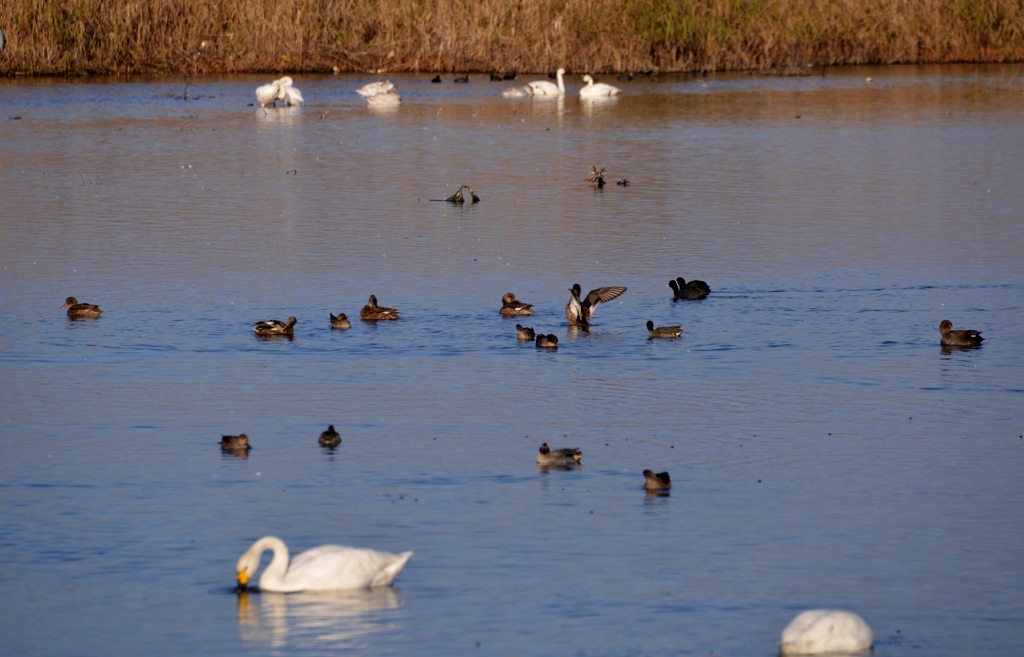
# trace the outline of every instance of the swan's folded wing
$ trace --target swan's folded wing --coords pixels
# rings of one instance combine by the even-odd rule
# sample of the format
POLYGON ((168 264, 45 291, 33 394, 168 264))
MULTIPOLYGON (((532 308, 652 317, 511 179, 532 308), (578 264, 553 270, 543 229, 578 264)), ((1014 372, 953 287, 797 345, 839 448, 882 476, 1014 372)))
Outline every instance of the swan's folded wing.
POLYGON ((601 287, 589 292, 584 301, 584 305, 592 309, 598 304, 610 301, 620 296, 627 291, 627 287, 601 287))
POLYGON ((398 555, 369 549, 332 545, 324 545, 298 555, 288 569, 287 580, 290 588, 294 585, 300 590, 317 591, 355 589, 389 585, 397 576, 413 553, 409 552, 398 555))

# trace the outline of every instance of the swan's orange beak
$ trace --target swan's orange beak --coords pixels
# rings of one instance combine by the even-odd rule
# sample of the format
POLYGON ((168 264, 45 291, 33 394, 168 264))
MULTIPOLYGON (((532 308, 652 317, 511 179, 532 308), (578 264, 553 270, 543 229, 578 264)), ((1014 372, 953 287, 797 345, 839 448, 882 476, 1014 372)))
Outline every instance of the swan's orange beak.
POLYGON ((248 570, 244 568, 237 573, 237 579, 238 587, 241 589, 245 588, 249 580, 248 570))

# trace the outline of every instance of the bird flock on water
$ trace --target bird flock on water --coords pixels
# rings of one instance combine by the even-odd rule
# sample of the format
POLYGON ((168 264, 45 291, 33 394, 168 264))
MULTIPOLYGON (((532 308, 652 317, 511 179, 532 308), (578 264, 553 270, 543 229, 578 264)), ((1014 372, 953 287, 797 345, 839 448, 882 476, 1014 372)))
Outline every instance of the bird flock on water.
MULTIPOLYGON (((268 550, 274 554, 258 581, 260 590, 282 592, 341 590, 391 585, 414 553, 410 551, 394 554, 368 549, 326 544, 303 552, 290 560, 287 545, 279 537, 265 536, 251 545, 236 563, 237 590, 243 591, 259 569, 261 555, 268 550)), ((870 650, 875 639, 870 628, 859 615, 842 610, 814 609, 799 613, 783 631, 779 648, 781 654, 851 654, 870 650)), ((569 287, 570 297, 564 312, 570 326, 588 331, 595 307, 620 297, 628 288, 619 286, 598 287, 583 297, 580 284, 569 287)), ((304 98, 287 75, 257 88, 255 93, 260 106, 303 106, 304 98)), ((564 69, 557 70, 555 83, 540 79, 505 91, 504 97, 565 96, 564 69)), ((365 85, 356 91, 371 105, 396 106, 403 102, 395 85, 387 79, 365 85)), ((579 448, 551 448, 544 442, 538 450, 537 463, 543 467, 570 467, 580 464, 583 454, 579 448)), ((977 330, 954 330, 949 319, 940 322, 940 344, 944 347, 979 347, 984 339, 977 330)), ((668 281, 675 300, 706 300, 712 290, 704 281, 679 278, 668 281)), ((293 336, 298 319, 291 317, 284 321, 275 319, 258 321, 253 328, 254 335, 265 338, 293 336)), ((370 322, 400 320, 398 310, 378 305, 375 294, 359 312, 359 319, 370 322)), ((516 324, 517 340, 534 342, 538 349, 558 350, 557 335, 538 333, 532 328, 516 324)), ((510 292, 503 295, 499 313, 507 318, 534 315, 533 305, 523 302, 510 292)), ((71 319, 99 319, 102 309, 69 296, 63 306, 71 319)), ((614 86, 595 82, 590 75, 582 76, 586 85, 579 91, 580 98, 608 98, 621 92, 614 86)), ((644 470, 644 490, 655 493, 671 490, 670 473, 644 470)), ((246 455, 251 448, 246 434, 223 436, 219 446, 226 452, 246 455)), ((655 327, 654 321, 647 321, 648 338, 678 339, 683 332, 680 326, 655 327)), ((319 446, 334 450, 343 440, 332 424, 318 438, 319 446)), ((330 314, 330 329, 347 330, 352 326, 345 313, 330 314)), ((515 79, 514 75, 503 78, 492 75, 491 80, 515 79)), ((468 83, 468 76, 453 80, 457 83, 468 83)), ((442 82, 439 75, 432 82, 442 82)))

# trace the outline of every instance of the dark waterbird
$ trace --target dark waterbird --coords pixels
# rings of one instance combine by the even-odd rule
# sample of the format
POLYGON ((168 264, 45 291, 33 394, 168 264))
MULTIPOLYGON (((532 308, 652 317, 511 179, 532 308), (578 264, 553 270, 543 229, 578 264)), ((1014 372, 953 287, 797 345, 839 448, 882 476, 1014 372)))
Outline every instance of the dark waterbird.
POLYGON ((294 327, 297 322, 296 317, 289 317, 287 321, 283 322, 279 320, 267 320, 258 322, 254 327, 254 333, 258 336, 263 337, 286 336, 292 336, 294 331, 294 327))
POLYGON ((251 448, 246 434, 243 433, 238 435, 224 435, 219 443, 222 451, 237 452, 250 450, 251 448))
POLYGON ((668 285, 673 291, 674 295, 674 299, 697 300, 705 299, 711 291, 709 287, 704 281, 698 280, 693 280, 688 283, 680 276, 677 279, 669 281, 668 285))
POLYGON ((469 77, 470 76, 466 75, 460 78, 456 78, 452 81, 455 83, 469 83, 469 77))
POLYGON ((524 327, 518 323, 516 326, 518 339, 522 341, 531 341, 535 339, 535 333, 533 327, 524 327))
POLYGON ((442 81, 440 75, 436 75, 431 81, 433 83, 441 83, 442 81))
POLYGON ((617 79, 620 81, 632 81, 633 77, 631 74, 625 73, 624 74, 620 74, 617 79))
POLYGON ((682 331, 680 326, 678 325, 655 328, 653 321, 648 321, 646 324, 649 334, 649 339, 660 338, 677 338, 681 336, 682 331))
POLYGON ((319 435, 319 446, 327 448, 336 448, 342 441, 341 437, 334 429, 333 425, 329 425, 329 427, 319 435))
POLYGON ((398 311, 392 308, 378 306, 376 296, 371 294, 367 304, 360 310, 360 319, 368 321, 387 320, 395 320, 399 319, 398 311))
POLYGON ((582 455, 581 449, 577 448, 550 449, 546 443, 543 443, 539 449, 537 460, 538 464, 543 465, 554 465, 561 466, 574 465, 580 462, 582 455))
POLYGON ((643 474, 645 478, 644 488, 647 490, 669 490, 671 487, 670 477, 668 472, 656 473, 650 470, 644 470, 643 474))
POLYGON ((590 291, 584 300, 580 299, 582 289, 579 284, 574 284, 569 290, 572 296, 565 309, 565 313, 570 325, 585 328, 589 327, 591 314, 598 304, 610 301, 622 295, 628 289, 624 287, 602 287, 590 291))
POLYGON ((952 323, 948 320, 943 320, 940 324, 939 328, 941 335, 941 345, 946 346, 956 346, 960 347, 971 346, 979 346, 984 339, 978 331, 974 330, 952 330, 952 323))
POLYGON ((75 297, 68 297, 62 308, 68 307, 67 316, 73 318, 95 318, 99 317, 102 311, 98 306, 86 303, 79 303, 75 297))
POLYGON ((351 324, 345 313, 339 313, 338 317, 330 313, 331 327, 333 329, 345 330, 351 328, 351 324))
POLYGON ((495 81, 502 81, 502 76, 497 75, 491 72, 490 77, 490 81, 494 82, 495 81))
POLYGON ((535 345, 539 348, 557 349, 558 338, 553 334, 541 335, 537 335, 535 345))
POLYGON ((516 300, 515 295, 510 292, 503 295, 501 309, 499 310, 500 314, 507 316, 527 315, 531 315, 535 314, 532 309, 532 305, 521 301, 516 300))

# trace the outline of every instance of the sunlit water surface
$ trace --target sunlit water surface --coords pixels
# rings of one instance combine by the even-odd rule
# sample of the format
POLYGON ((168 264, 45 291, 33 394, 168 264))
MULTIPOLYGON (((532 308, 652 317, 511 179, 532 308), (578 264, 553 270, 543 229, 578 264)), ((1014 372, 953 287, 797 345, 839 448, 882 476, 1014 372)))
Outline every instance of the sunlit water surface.
POLYGON ((862 615, 877 635, 876 656, 1024 654, 1024 140, 1024 83, 1011 67, 849 69, 811 77, 712 76, 636 79, 612 102, 509 101, 498 94, 511 83, 430 84, 428 76, 394 76, 406 102, 396 110, 372 111, 353 90, 372 78, 295 76, 308 106, 264 111, 251 105, 259 77, 224 78, 179 82, 0 81, 0 295, 7 325, 0 335, 0 652, 11 655, 352 654, 395 655, 773 655, 783 626, 806 607, 844 608, 862 615), (296 552, 327 542, 417 552, 391 590, 330 594, 232 594, 235 561, 254 539, 277 534, 296 552), (597 309, 591 333, 569 333, 562 309, 572 283, 629 286, 623 297, 597 309), (557 353, 516 342, 514 324, 496 313, 507 290, 537 307, 526 324, 560 337, 557 353), (539 471, 534 454, 543 442, 583 448, 583 465, 573 470, 539 471), (937 326, 947 318, 988 338, 978 350, 942 350, 937 326), (714 293, 704 302, 673 302, 665 283, 674 276, 707 280, 714 293), (371 292, 404 317, 376 326, 354 319, 371 292), (254 338, 253 322, 297 316, 295 340, 254 338), (99 320, 69 321, 58 307, 69 294, 104 308, 99 320), (220 454, 219 436, 245 431, 255 447, 246 459, 220 454), (672 493, 651 497, 641 489, 643 468, 672 473, 672 493), (484 199, 464 208, 437 202, 465 182, 484 199), (647 341, 646 320, 684 327, 680 340, 647 341), (330 422, 344 435, 337 451, 320 449, 315 439, 330 422), (605 167, 609 185, 599 192, 584 181, 591 166, 605 167), (349 331, 330 331, 329 312, 353 318, 349 331))

